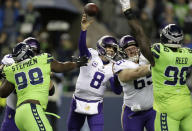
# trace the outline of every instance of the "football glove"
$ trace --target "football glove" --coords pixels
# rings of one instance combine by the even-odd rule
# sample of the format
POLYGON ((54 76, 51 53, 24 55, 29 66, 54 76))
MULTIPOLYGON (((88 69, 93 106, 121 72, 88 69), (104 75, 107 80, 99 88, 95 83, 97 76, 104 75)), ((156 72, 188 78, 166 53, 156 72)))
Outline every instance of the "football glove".
POLYGON ((8 55, 5 55, 1 61, 2 64, 5 65, 10 65, 14 63, 14 61, 11 55, 10 54, 6 54, 8 55))
POLYGON ((80 56, 82 57, 79 56, 78 58, 74 56, 72 56, 72 60, 70 61, 75 62, 76 62, 78 67, 85 66, 87 66, 88 60, 89 58, 86 56, 80 56))

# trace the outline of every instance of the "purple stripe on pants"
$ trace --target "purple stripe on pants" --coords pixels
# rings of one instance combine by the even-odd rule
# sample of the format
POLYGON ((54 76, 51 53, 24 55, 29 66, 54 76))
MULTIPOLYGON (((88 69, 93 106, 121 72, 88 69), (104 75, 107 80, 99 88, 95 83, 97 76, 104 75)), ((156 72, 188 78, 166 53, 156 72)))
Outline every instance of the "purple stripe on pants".
POLYGON ((89 115, 77 113, 74 111, 76 108, 76 103, 75 99, 72 99, 71 108, 69 113, 67 125, 68 125, 68 131, 80 131, 80 130, 82 127, 85 121, 86 116, 87 118, 88 124, 91 131, 103 131, 104 123, 103 105, 103 103, 99 103, 98 108, 98 114, 93 115, 89 115))
POLYGON ((122 113, 122 117, 123 131, 142 131, 144 130, 144 126, 147 130, 148 131, 154 131, 154 122, 156 113, 152 108, 148 110, 144 111, 135 112, 131 111, 131 109, 129 107, 125 106, 123 107, 124 109, 122 113))
POLYGON ((11 109, 10 107, 6 106, 4 119, 1 126, 1 131, 19 131, 18 128, 17 128, 14 120, 15 116, 15 110, 11 109))

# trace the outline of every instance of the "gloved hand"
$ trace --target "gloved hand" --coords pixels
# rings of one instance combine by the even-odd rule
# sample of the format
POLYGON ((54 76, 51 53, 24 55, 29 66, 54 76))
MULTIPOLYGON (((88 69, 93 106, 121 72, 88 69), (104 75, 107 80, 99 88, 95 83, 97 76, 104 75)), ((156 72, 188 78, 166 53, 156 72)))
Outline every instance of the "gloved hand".
POLYGON ((131 7, 130 0, 120 0, 120 3, 122 7, 123 12, 127 10, 131 9, 131 7))
POLYGON ((1 64, 6 65, 10 65, 14 63, 14 61, 11 55, 10 54, 6 54, 8 55, 5 55, 1 61, 1 64))
POLYGON ((78 58, 74 56, 72 56, 72 62, 76 62, 78 67, 85 66, 87 66, 88 60, 89 58, 86 56, 80 56, 82 57, 79 56, 78 58))

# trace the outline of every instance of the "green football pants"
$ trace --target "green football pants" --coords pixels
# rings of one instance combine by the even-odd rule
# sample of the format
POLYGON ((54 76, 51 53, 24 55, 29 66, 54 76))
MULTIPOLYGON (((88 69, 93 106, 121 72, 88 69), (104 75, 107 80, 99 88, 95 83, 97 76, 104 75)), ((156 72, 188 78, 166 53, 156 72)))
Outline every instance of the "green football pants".
POLYGON ((192 130, 192 108, 186 108, 186 109, 179 111, 175 112, 165 113, 156 112, 155 127, 155 131, 188 131, 192 130))
POLYGON ((15 122, 20 131, 48 131, 52 131, 52 128, 46 116, 44 111, 40 105, 30 104, 30 103, 28 104, 24 104, 19 107, 16 109, 15 122))

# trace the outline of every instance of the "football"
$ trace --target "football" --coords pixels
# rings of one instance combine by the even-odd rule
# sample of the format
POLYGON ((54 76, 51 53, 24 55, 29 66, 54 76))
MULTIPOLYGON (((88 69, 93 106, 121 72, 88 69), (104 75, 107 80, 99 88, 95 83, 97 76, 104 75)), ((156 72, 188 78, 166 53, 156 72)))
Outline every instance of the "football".
POLYGON ((96 4, 94 3, 87 3, 84 7, 84 11, 87 15, 92 17, 97 15, 99 9, 98 8, 96 4))

